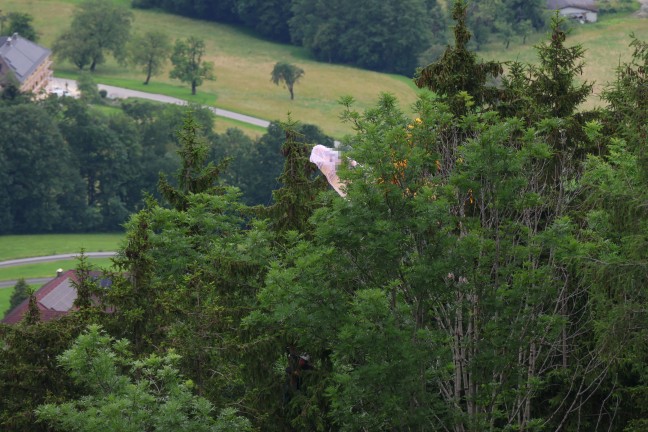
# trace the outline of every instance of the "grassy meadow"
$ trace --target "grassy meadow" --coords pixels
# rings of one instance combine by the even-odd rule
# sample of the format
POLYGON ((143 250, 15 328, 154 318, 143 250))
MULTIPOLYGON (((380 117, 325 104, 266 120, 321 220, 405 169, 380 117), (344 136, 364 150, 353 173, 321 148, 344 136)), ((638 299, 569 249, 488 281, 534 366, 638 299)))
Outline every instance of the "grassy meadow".
POLYGON ((40 256, 54 255, 68 253, 78 253, 82 248, 89 252, 97 252, 116 251, 124 237, 124 233, 111 233, 109 234, 53 234, 31 235, 16 235, 0 236, 0 261, 40 256))

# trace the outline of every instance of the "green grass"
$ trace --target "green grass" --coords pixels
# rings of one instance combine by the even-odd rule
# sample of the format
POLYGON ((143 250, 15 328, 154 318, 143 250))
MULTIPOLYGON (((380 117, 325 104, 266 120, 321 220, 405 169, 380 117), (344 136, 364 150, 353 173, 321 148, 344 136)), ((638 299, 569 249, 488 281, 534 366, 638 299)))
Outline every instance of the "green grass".
POLYGON ((13 287, 8 287, 6 288, 0 288, 0 319, 4 316, 9 306, 10 300, 10 298, 13 292, 13 287))
POLYGON ((112 234, 56 234, 34 235, 22 235, 0 236, 0 261, 38 256, 54 255, 65 253, 77 253, 83 248, 89 252, 116 251, 124 237, 123 233, 114 233, 112 234))
MULTIPOLYGON (((57 269, 61 268, 65 271, 75 268, 77 264, 77 260, 71 259, 42 263, 38 263, 2 268, 0 268, 0 281, 16 280, 22 278, 28 279, 32 278, 55 277, 57 269)), ((112 264, 111 258, 88 258, 89 263, 98 268, 109 268, 112 264)))

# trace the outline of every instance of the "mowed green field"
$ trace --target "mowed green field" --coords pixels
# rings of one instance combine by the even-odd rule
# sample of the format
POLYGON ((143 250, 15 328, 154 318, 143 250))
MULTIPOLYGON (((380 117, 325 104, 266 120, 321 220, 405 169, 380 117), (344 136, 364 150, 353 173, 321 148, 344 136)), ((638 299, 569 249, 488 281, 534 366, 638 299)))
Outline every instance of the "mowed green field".
POLYGON ((82 248, 89 252, 97 252, 116 251, 124 237, 124 233, 112 233, 108 234, 53 234, 31 235, 16 235, 0 236, 0 261, 40 256, 54 255, 68 253, 78 253, 82 248))
MULTIPOLYGON (((154 30, 165 31, 172 39, 185 38, 191 35, 203 38, 206 44, 206 60, 214 62, 217 80, 206 82, 198 88, 198 97, 192 99, 189 86, 167 77, 171 65, 160 75, 152 79, 152 84, 163 84, 165 93, 191 101, 215 103, 218 107, 270 120, 286 120, 289 111, 295 121, 318 124, 326 132, 340 138, 352 130, 350 125, 342 124, 338 118, 342 111, 338 101, 340 97, 350 95, 356 99, 358 109, 363 110, 374 105, 382 92, 393 93, 400 101, 405 110, 416 100, 418 91, 410 78, 367 71, 356 68, 317 62, 311 59, 307 51, 301 48, 262 40, 237 27, 180 17, 157 11, 135 9, 134 32, 154 30), (287 90, 272 83, 269 78, 273 67, 278 60, 293 63, 305 69, 305 76, 295 87, 295 100, 291 101, 287 90)), ((40 43, 50 48, 58 35, 68 28, 76 1, 66 0, 4 0, 2 6, 3 12, 20 11, 34 15, 34 25, 40 35, 40 43)), ((145 77, 140 71, 119 65, 111 58, 107 63, 97 67, 96 82, 147 90, 141 83, 145 77)), ((74 76, 78 72, 72 65, 54 60, 55 75, 74 76)), ((128 0, 115 0, 121 3, 129 4, 128 0)))

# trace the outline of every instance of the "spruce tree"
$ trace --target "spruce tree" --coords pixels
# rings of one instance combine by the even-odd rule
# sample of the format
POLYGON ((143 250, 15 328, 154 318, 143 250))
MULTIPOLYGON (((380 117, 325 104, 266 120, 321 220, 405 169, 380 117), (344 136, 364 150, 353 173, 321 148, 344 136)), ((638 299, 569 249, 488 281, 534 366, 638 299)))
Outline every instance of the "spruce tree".
POLYGON ((220 194, 223 190, 218 184, 220 174, 227 165, 226 159, 217 164, 210 162, 206 164, 208 153, 208 148, 200 131, 200 127, 190 111, 184 119, 182 128, 178 133, 181 145, 179 152, 183 164, 177 174, 178 187, 174 187, 170 184, 165 175, 161 174, 158 185, 160 192, 172 207, 180 211, 187 211, 189 194, 210 193, 220 194))
POLYGON ((92 305, 92 296, 98 294, 97 283, 91 273, 93 269, 92 265, 89 263, 84 249, 82 248, 79 256, 76 257, 77 261, 77 265, 75 270, 76 278, 72 283, 77 292, 77 296, 72 305, 80 310, 87 311, 92 305))
POLYGON ((607 127, 621 135, 634 150, 640 150, 645 172, 648 176, 648 158, 644 147, 648 141, 648 88, 648 42, 639 39, 632 35, 630 46, 633 50, 631 61, 620 65, 617 69, 615 81, 608 85, 604 90, 603 99, 609 103, 608 116, 605 123, 607 127))
POLYGON ((583 47, 577 44, 568 48, 565 44, 567 35, 565 19, 556 12, 552 17, 551 24, 551 33, 548 41, 536 47, 539 58, 539 66, 530 66, 531 81, 529 88, 529 92, 537 105, 548 117, 565 118, 574 114, 580 104, 584 102, 591 93, 593 84, 588 82, 578 83, 576 78, 582 74, 584 64, 582 60, 584 53, 583 47))
POLYGON ((113 313, 109 315, 109 320, 117 331, 132 340, 136 352, 140 353, 146 351, 151 342, 158 342, 161 332, 159 317, 164 309, 160 307, 158 300, 161 293, 153 286, 152 281, 154 270, 154 263, 151 255, 152 213, 158 205, 149 197, 145 208, 131 217, 130 221, 126 225, 126 239, 125 244, 113 261, 116 271, 110 275, 111 285, 104 298, 105 305, 113 309, 113 313))
POLYGON ((29 296, 29 300, 28 307, 27 311, 23 318, 22 323, 28 326, 34 325, 40 322, 41 317, 37 302, 36 297, 32 291, 29 296))
POLYGON ((6 310, 5 316, 26 299, 29 297, 30 291, 29 287, 24 278, 20 278, 14 287, 10 300, 9 308, 6 310))
POLYGON ((419 88, 428 88, 447 100, 452 112, 458 115, 465 114, 472 103, 478 106, 495 103, 498 95, 497 89, 493 86, 487 86, 488 80, 502 74, 503 68, 499 62, 478 62, 476 54, 468 49, 468 43, 472 37, 466 23, 467 5, 466 0, 455 0, 452 12, 452 17, 455 21, 454 31, 454 46, 448 46, 442 56, 435 62, 417 71, 415 82, 419 88))
POLYGON ((308 220, 317 206, 316 197, 319 192, 324 190, 324 184, 322 180, 314 177, 317 171, 317 167, 309 161, 311 145, 304 143, 300 138, 300 134, 296 131, 297 123, 292 121, 289 115, 287 122, 282 124, 285 134, 285 141, 280 151, 285 159, 283 170, 278 180, 282 184, 281 188, 273 192, 274 203, 267 211, 271 218, 271 227, 274 231, 283 232, 294 230, 302 233, 308 231, 308 220))

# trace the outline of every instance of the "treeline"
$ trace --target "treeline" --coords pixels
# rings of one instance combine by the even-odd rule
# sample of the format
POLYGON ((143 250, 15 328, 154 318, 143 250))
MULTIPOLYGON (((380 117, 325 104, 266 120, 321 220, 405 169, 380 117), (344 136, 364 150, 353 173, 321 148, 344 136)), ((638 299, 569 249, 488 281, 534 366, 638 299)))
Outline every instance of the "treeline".
POLYGON ((220 183, 220 167, 208 158, 208 145, 190 115, 180 127, 181 165, 176 184, 162 180, 159 199, 148 199, 144 208, 130 218, 109 288, 101 289, 81 259, 75 311, 63 319, 42 324, 34 307, 19 326, 0 326, 0 426, 13 431, 177 430, 350 431, 591 431, 642 432, 648 428, 648 295, 648 188, 647 127, 648 43, 631 38, 632 60, 618 68, 615 81, 604 88, 602 108, 589 112, 581 109, 593 86, 580 79, 583 48, 567 45, 562 21, 554 18, 550 39, 539 45, 537 64, 513 64, 505 74, 501 63, 480 63, 469 49, 465 2, 454 3, 455 44, 416 76, 417 85, 435 91, 422 95, 410 113, 401 112, 392 96, 384 94, 374 108, 359 113, 346 98, 343 119, 355 127, 339 170, 346 194, 343 198, 328 188, 308 159, 312 144, 301 142, 294 125, 285 125, 282 149, 284 164, 271 205, 251 208, 240 201, 239 190, 220 183))
MULTIPOLYGON (((273 122, 265 135, 254 141, 236 128, 221 134, 213 133, 214 115, 204 108, 125 101, 105 115, 98 106, 87 103, 85 98, 80 99, 51 97, 34 103, 29 97, 6 92, 0 103, 0 234, 55 232, 119 231, 129 215, 142 208, 145 194, 156 196, 159 173, 173 174, 179 167, 177 130, 181 128, 183 113, 190 109, 199 123, 201 133, 208 142, 210 161, 231 158, 230 167, 223 174, 223 180, 240 187, 245 202, 252 205, 269 203, 283 162, 280 152, 283 136, 281 125, 273 122)), ((302 125, 306 140, 328 144, 333 142, 316 127, 302 125)))
MULTIPOLYGON (((349 64, 373 70, 398 73, 411 77, 416 67, 434 60, 442 53, 446 43, 446 27, 448 13, 442 3, 435 0, 411 0, 389 1, 373 0, 358 2, 335 0, 226 0, 222 1, 200 0, 132 0, 133 7, 143 8, 160 8, 170 12, 197 18, 244 25, 262 36, 283 42, 288 42, 307 48, 315 58, 322 61, 349 64)), ((482 0, 471 2, 470 25, 478 45, 485 42, 494 35, 503 36, 509 41, 515 37, 523 39, 532 31, 543 28, 545 24, 546 0, 482 0)))

